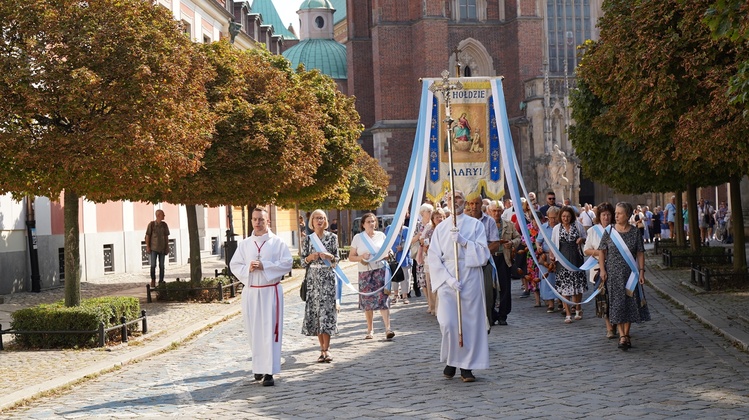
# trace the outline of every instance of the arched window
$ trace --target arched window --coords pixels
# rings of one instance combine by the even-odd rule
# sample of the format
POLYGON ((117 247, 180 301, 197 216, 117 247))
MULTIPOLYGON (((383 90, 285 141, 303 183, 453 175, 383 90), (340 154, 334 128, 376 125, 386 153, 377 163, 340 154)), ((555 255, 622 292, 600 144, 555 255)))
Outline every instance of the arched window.
POLYGON ((315 22, 316 26, 321 29, 324 27, 325 23, 324 18, 320 16, 318 16, 317 18, 316 16, 315 22))

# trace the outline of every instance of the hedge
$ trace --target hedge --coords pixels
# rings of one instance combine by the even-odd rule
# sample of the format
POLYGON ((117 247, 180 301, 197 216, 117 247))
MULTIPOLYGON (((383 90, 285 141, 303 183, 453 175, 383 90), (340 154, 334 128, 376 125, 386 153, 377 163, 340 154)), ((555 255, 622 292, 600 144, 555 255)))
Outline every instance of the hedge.
MULTIPOLYGON (((12 315, 11 329, 18 331, 96 331, 99 327, 99 322, 103 322, 106 328, 120 324, 120 319, 123 315, 128 321, 138 318, 140 314, 140 304, 138 298, 132 297, 101 297, 82 300, 80 306, 72 307, 65 307, 63 301, 17 310, 12 315)), ((25 348, 63 348, 92 347, 98 344, 97 333, 71 333, 69 334, 16 334, 15 339, 17 344, 25 348)), ((137 330, 137 323, 127 327, 131 331, 137 330)), ((112 338, 119 331, 110 332, 112 338)))

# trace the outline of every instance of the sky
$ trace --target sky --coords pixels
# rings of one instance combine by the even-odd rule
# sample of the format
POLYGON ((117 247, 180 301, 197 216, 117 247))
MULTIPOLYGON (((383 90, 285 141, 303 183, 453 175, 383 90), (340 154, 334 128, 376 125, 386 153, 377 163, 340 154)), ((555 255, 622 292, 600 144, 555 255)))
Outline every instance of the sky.
POLYGON ((301 4, 303 4, 304 0, 273 0, 273 3, 285 27, 288 27, 289 23, 293 24, 296 33, 299 35, 299 18, 296 12, 301 4))

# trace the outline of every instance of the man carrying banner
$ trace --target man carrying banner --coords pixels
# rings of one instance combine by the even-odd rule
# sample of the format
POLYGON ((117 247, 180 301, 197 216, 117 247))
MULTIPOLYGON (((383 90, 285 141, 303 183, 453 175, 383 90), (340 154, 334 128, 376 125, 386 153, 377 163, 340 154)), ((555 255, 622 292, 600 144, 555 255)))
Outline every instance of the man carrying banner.
MULTIPOLYGON (((461 377, 464 382, 472 382, 476 380, 472 373, 472 369, 485 369, 489 368, 488 343, 486 328, 485 301, 483 291, 483 267, 490 257, 484 226, 478 219, 464 215, 465 197, 461 191, 455 191, 455 214, 450 217, 456 219, 457 228, 453 228, 453 221, 449 218, 435 228, 429 249, 428 262, 433 288, 439 296, 437 315, 442 335, 440 360, 447 362, 443 374, 448 378, 453 378, 458 367, 461 371, 461 377), (459 343, 458 295, 462 306, 463 346, 459 343), (458 273, 455 273, 455 256, 454 245, 457 241, 458 247, 458 273)), ((452 201, 452 194, 448 194, 448 201, 452 201)))
MULTIPOLYGON (((484 226, 488 247, 491 255, 500 251, 499 232, 497 225, 494 220, 482 211, 483 200, 478 196, 467 203, 470 210, 471 216, 479 220, 484 226)), ((494 297, 494 267, 488 262, 482 267, 484 279, 484 290, 486 305, 486 312, 489 325, 494 325, 494 320, 492 315, 495 300, 494 297)))

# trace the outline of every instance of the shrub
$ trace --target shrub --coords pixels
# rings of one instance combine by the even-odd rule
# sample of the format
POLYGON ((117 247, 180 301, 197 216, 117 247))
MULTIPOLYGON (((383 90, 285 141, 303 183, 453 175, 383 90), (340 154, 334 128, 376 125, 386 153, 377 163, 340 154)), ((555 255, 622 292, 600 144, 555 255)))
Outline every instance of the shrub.
MULTIPOLYGON (((134 297, 101 297, 81 300, 81 306, 73 307, 65 307, 63 301, 21 309, 12 314, 11 328, 18 331, 87 331, 89 332, 62 334, 15 334, 16 343, 25 348, 70 348, 92 346, 98 345, 98 334, 89 331, 98 331, 100 321, 107 328, 120 323, 119 319, 123 316, 129 321, 140 317, 140 305, 138 299, 134 297)), ((127 327, 130 331, 134 331, 137 327, 137 323, 127 327)), ((110 335, 115 336, 118 331, 112 331, 110 335)))
POLYGON ((294 269, 298 268, 302 268, 301 257, 298 255, 294 255, 293 258, 292 268, 294 269))
MULTIPOLYGON (((221 282, 226 286, 234 280, 229 277, 211 277, 202 279, 200 283, 196 285, 188 281, 182 281, 178 279, 173 282, 160 282, 155 289, 156 295, 156 299, 160 301, 192 301, 209 302, 219 299, 218 287, 218 283, 221 282)), ((225 297, 228 296, 229 289, 227 286, 224 290, 225 297)))

